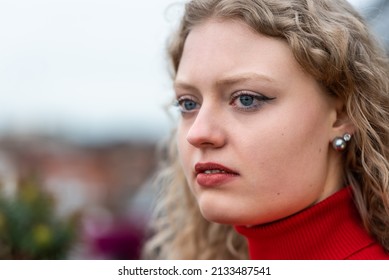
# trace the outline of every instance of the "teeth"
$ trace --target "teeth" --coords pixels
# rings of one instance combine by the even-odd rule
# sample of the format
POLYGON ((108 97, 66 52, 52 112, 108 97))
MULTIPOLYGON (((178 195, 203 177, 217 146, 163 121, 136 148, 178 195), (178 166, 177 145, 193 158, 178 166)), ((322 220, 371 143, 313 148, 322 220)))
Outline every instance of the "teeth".
POLYGON ((216 169, 214 170, 205 170, 204 173, 206 174, 210 174, 223 173, 227 173, 225 171, 216 169))

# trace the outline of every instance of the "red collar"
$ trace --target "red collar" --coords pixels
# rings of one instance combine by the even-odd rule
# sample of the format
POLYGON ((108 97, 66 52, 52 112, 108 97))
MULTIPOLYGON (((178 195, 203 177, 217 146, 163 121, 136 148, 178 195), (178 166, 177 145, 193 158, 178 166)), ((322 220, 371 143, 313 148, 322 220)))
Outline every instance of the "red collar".
POLYGON ((354 204, 350 187, 343 189, 326 199, 313 206, 287 218, 271 223, 248 228, 244 226, 235 226, 236 230, 247 238, 249 247, 249 251, 251 259, 301 259, 346 259, 354 253, 375 242, 373 238, 369 236, 363 227, 358 213, 354 204))

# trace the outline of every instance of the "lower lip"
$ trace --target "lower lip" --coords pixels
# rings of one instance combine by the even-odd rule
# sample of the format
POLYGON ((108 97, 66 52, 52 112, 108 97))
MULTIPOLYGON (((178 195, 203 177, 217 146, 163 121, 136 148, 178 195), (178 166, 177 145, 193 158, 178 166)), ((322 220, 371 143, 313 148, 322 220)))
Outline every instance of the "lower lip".
POLYGON ((219 173, 209 174, 201 173, 197 175, 196 180, 198 184, 204 187, 214 187, 219 186, 228 182, 236 178, 238 176, 234 174, 224 173, 219 173))

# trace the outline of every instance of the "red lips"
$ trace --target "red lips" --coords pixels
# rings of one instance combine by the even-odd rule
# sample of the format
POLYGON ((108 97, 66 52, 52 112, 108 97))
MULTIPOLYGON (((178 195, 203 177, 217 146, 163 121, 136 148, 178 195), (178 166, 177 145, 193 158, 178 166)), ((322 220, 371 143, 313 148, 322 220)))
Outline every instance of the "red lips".
POLYGON ((196 180, 199 185, 206 187, 213 187, 222 185, 236 178, 240 174, 220 164, 214 163, 196 163, 195 168, 196 180))
POLYGON ((203 173, 207 171, 214 170, 218 170, 226 172, 224 173, 229 173, 233 174, 238 175, 238 173, 220 164, 214 163, 198 163, 195 165, 195 169, 196 175, 200 173, 203 173))

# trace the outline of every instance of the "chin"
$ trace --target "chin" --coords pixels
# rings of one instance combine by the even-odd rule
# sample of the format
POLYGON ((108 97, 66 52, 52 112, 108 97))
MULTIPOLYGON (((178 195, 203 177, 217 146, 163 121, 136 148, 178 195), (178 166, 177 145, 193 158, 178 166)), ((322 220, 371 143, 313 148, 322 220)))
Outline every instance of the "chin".
POLYGON ((237 209, 230 207, 218 207, 215 204, 210 207, 204 207, 204 205, 200 205, 200 211, 202 215, 207 221, 220 224, 224 224, 236 226, 248 226, 250 227, 265 224, 284 218, 284 215, 248 215, 247 211, 242 212, 237 209))
POLYGON ((219 207, 215 207, 215 205, 212 207, 201 207, 201 204, 200 207, 200 211, 202 215, 207 221, 220 224, 236 225, 241 224, 243 223, 242 218, 242 216, 238 214, 237 215, 233 208, 232 210, 231 208, 227 209, 219 207))
POLYGON ((238 207, 237 202, 236 196, 227 195, 217 192, 204 192, 199 195, 196 198, 199 209, 203 218, 210 222, 221 224, 235 225, 243 223, 247 215, 247 209, 244 207, 238 207))

